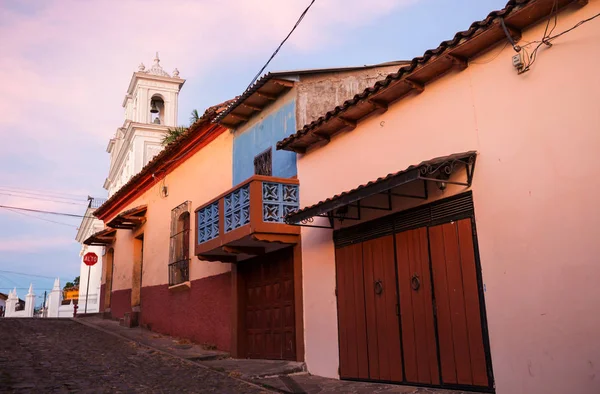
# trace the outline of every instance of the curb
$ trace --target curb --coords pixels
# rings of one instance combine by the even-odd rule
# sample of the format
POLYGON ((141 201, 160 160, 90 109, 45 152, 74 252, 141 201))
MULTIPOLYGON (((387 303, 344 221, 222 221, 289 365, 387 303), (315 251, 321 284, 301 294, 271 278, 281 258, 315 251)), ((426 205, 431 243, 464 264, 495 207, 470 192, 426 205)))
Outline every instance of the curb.
POLYGON ((258 384, 232 376, 227 373, 219 371, 199 363, 173 354, 153 346, 142 343, 131 339, 119 334, 95 325, 91 323, 85 322, 76 318, 61 318, 61 320, 70 320, 82 325, 89 327, 113 336, 131 343, 134 343, 140 346, 148 348, 160 353, 180 360, 185 363, 211 371, 227 378, 232 379, 257 388, 261 390, 274 393, 279 392, 279 390, 275 391, 271 388, 267 388, 258 384))

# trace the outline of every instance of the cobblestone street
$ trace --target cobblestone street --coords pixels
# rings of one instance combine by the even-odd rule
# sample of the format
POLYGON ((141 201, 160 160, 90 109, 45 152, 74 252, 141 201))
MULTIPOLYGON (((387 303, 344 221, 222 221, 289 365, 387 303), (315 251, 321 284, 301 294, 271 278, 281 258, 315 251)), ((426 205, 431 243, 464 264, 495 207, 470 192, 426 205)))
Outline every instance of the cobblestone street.
POLYGON ((91 393, 118 392, 169 393, 173 392, 202 393, 263 393, 267 391, 195 364, 178 359, 69 320, 27 319, 0 319, 0 392, 37 393, 57 393, 80 392, 91 393))

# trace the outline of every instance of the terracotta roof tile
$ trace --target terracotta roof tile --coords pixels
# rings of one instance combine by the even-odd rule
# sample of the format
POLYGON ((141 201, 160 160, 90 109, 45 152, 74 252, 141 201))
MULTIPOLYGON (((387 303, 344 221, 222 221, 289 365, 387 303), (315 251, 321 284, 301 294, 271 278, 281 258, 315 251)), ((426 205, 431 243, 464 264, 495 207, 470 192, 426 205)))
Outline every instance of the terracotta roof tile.
POLYGON ((114 203, 127 194, 131 189, 135 188, 137 183, 145 176, 152 172, 159 163, 170 159, 177 154, 178 149, 194 136, 195 133, 203 126, 213 121, 219 113, 225 109, 238 98, 235 98, 213 106, 209 107, 197 121, 189 127, 187 131, 170 143, 158 154, 144 166, 140 172, 135 175, 107 200, 95 210, 94 215, 96 216, 100 215, 114 203))
MULTIPOLYGON (((452 39, 443 42, 436 48, 427 50, 423 55, 412 59, 409 64, 401 67, 397 72, 389 74, 386 78, 375 83, 374 86, 367 88, 361 93, 346 101, 341 105, 336 107, 314 121, 306 125, 295 133, 277 143, 277 149, 283 149, 292 150, 291 145, 311 131, 328 122, 328 121, 373 95, 386 89, 391 83, 399 80, 414 72, 418 67, 427 63, 433 58, 438 56, 447 51, 472 38, 481 32, 489 28, 500 18, 505 18, 529 3, 540 3, 544 2, 552 4, 552 0, 510 0, 503 9, 491 12, 485 19, 472 23, 469 29, 456 33, 452 39)), ((528 21, 531 23, 536 21, 528 21)))

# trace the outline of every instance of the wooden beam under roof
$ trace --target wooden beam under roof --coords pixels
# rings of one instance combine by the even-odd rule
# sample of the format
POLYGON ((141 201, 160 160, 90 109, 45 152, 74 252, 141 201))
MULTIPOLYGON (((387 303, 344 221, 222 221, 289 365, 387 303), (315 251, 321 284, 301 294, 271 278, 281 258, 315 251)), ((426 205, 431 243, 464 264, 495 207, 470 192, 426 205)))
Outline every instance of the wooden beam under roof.
POLYGON ((264 93, 258 91, 255 93, 259 96, 271 101, 275 101, 277 98, 277 96, 275 96, 264 93))
POLYGON ((223 246, 222 248, 223 252, 234 254, 244 254, 256 256, 266 254, 266 248, 258 246, 259 247, 253 246, 223 246))
POLYGON ((231 112, 227 115, 240 120, 245 122, 249 120, 250 118, 245 116, 236 114, 232 112, 231 112))
POLYGON ((261 107, 255 106, 244 103, 239 104, 254 111, 261 111, 265 108, 261 107))
POLYGON ((291 88, 294 86, 294 82, 292 81, 281 79, 272 79, 271 81, 276 84, 282 86, 289 88, 291 88))

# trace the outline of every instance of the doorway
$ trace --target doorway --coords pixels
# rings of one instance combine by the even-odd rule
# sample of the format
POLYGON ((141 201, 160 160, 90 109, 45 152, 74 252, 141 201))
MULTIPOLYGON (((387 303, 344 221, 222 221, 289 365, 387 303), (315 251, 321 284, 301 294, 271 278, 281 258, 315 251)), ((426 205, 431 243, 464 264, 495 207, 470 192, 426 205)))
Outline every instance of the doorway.
POLYGON ((106 254, 105 288, 104 303, 104 308, 108 310, 111 306, 111 300, 113 280, 114 260, 114 249, 110 248, 106 254))
MULTIPOLYGON (((336 251, 336 271, 341 378, 401 383, 448 388, 494 390, 480 266, 478 260, 473 214, 445 208, 440 211, 450 212, 450 217, 442 218, 431 215, 432 207, 423 207, 410 213, 411 217, 420 216, 424 219, 402 229, 403 215, 388 218, 388 230, 366 233, 356 229, 337 234, 336 251)), ((367 228, 385 228, 371 223, 367 228)))
POLYGON ((143 271, 143 255, 144 237, 143 234, 133 239, 133 262, 132 283, 131 304, 133 312, 141 312, 141 294, 143 271))
POLYGON ((296 327, 295 322, 294 271, 293 248, 288 248, 274 252, 238 263, 238 271, 243 283, 243 289, 239 294, 239 303, 244 315, 241 339, 243 352, 240 356, 255 359, 296 360, 296 327))

